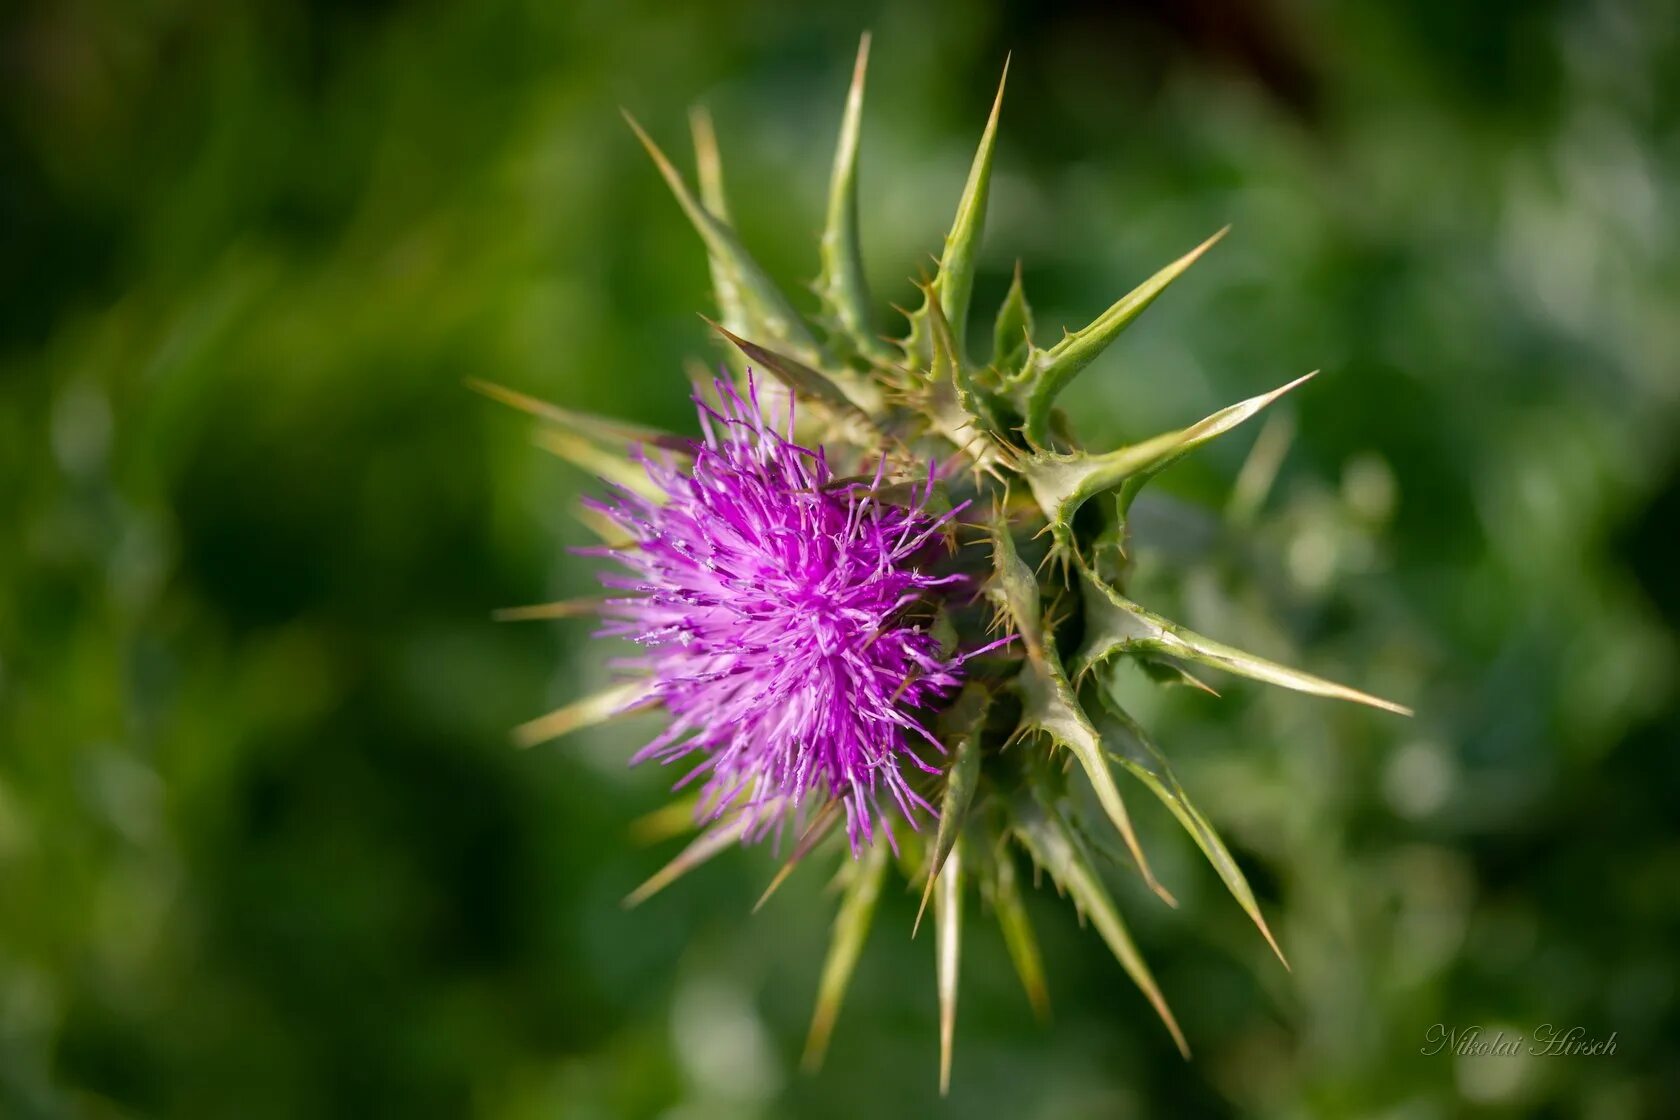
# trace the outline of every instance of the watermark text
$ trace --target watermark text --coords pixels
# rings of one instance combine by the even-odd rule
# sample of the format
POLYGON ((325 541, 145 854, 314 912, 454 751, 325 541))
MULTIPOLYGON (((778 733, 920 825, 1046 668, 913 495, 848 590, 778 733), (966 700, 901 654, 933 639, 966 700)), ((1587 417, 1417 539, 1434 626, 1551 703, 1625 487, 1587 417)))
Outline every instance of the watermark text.
POLYGON ((1608 1036, 1591 1035, 1581 1026, 1567 1027, 1545 1023, 1526 1033, 1501 1029, 1489 1032, 1479 1025, 1459 1027, 1438 1023, 1428 1028, 1420 1053, 1426 1056, 1449 1054, 1462 1057, 1502 1057, 1526 1055, 1537 1057, 1594 1057, 1615 1055, 1617 1047, 1617 1032, 1612 1031, 1608 1036))

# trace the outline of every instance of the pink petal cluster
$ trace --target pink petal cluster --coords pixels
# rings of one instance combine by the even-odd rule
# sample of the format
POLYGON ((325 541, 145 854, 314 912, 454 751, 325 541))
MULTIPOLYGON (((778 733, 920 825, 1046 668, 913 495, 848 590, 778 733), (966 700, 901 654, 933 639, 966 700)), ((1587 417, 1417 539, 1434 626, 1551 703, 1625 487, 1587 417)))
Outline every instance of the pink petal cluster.
POLYGON ((879 498, 880 471, 873 484, 836 482, 823 451, 794 443, 792 401, 782 432, 765 420, 752 382, 744 400, 728 382, 718 381, 716 409, 697 397, 704 440, 694 445, 692 466, 646 456, 643 463, 662 501, 619 489, 614 502, 594 504, 627 532, 635 546, 611 553, 629 572, 602 575, 607 586, 629 593, 608 601, 604 634, 629 638, 646 649, 628 664, 648 677, 650 695, 670 713, 670 726, 631 760, 701 758, 679 786, 704 775, 703 812, 714 817, 737 811, 749 814, 749 835, 761 835, 815 793, 843 805, 853 852, 872 841, 878 826, 893 840, 884 797, 914 826, 915 810, 934 811, 906 779, 906 767, 939 772, 917 753, 923 743, 942 750, 923 722, 927 710, 958 687, 963 656, 945 650, 929 629, 929 601, 965 577, 933 574, 928 565, 945 552, 941 529, 954 512, 937 518, 926 509, 933 478, 906 501, 879 498))

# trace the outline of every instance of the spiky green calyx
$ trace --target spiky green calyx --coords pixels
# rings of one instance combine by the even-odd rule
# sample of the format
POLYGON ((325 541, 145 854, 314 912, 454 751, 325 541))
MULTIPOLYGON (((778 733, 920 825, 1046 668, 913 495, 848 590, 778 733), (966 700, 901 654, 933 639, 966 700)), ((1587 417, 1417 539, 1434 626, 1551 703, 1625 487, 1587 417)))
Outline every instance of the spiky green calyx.
MULTIPOLYGON (((876 491, 884 502, 928 460, 967 466, 945 471, 935 499, 947 509, 965 508, 953 546, 958 564, 975 573, 998 628, 1018 638, 1008 651, 978 660, 966 685, 936 722, 945 768, 920 791, 941 810, 934 835, 902 833, 896 861, 880 840, 843 867, 843 890, 805 1058, 819 1063, 869 930, 885 875, 894 863, 921 891, 934 920, 942 1091, 950 1076, 964 888, 973 883, 993 911, 1033 1008, 1042 1014, 1048 1005, 1041 960, 1021 899, 1016 861, 1022 852, 1072 899, 1155 1009, 1183 1054, 1189 1049, 1103 882, 1088 838, 1114 829, 1145 883, 1169 904, 1173 898, 1152 872, 1130 819, 1113 764, 1135 777, 1172 812, 1276 954, 1284 959, 1239 865, 1176 779, 1163 753, 1113 697, 1109 682, 1118 665, 1131 658, 1156 679, 1196 682, 1184 665, 1191 661, 1299 691, 1405 713, 1405 708, 1223 645, 1151 613, 1125 596, 1130 506, 1142 486, 1176 459, 1238 426, 1308 379, 1310 374, 1173 432, 1101 453, 1081 448, 1055 405, 1060 393, 1225 232, 1221 230, 1047 349, 1038 345, 1019 267, 995 319, 991 354, 976 361, 965 346, 976 261, 987 208, 1003 92, 999 87, 933 279, 923 284, 904 339, 890 343, 875 332, 860 249, 857 189, 863 91, 869 43, 864 36, 844 110, 821 243, 817 317, 807 322, 756 263, 729 223, 719 153, 708 116, 692 118, 700 176, 696 192, 635 119, 629 121, 706 246, 719 321, 712 324, 745 366, 773 377, 800 401, 801 439, 861 473, 883 457, 891 469, 876 491), (1095 797, 1074 797, 1070 782, 1083 782, 1095 797)), ((637 472, 621 450, 627 441, 682 455, 686 441, 636 427, 589 420, 491 386, 484 389, 552 424, 544 445, 593 473, 634 487, 637 472)), ((606 718, 639 700, 622 686, 524 725, 517 738, 528 745, 606 718)), ((740 838, 744 817, 719 819, 626 901, 637 903, 740 838)), ((830 802, 805 808, 803 830, 759 905, 832 834, 840 814, 830 802)), ((952 609, 933 624, 953 644, 976 639, 974 617, 952 609)), ((560 604, 526 610, 524 617, 556 617, 584 608, 560 604)), ((599 524, 608 548, 624 546, 599 524)))

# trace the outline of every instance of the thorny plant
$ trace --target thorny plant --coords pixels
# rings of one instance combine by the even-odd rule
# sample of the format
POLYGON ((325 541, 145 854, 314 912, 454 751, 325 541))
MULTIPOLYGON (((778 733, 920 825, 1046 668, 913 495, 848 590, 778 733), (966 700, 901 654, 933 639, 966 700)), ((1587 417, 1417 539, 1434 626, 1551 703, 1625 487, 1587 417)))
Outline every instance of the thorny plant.
POLYGON ((723 337, 736 348, 738 379, 696 389, 703 438, 687 438, 564 410, 492 385, 478 387, 543 419, 545 446, 605 480, 613 496, 583 511, 619 571, 603 576, 610 598, 511 611, 524 618, 599 612, 606 634, 638 643, 621 683, 518 728, 517 741, 531 745, 630 711, 661 707, 670 723, 635 759, 690 760, 699 836, 629 899, 638 903, 730 845, 792 830, 792 847, 765 898, 844 821, 849 843, 841 871, 842 894, 807 1046, 807 1064, 820 1062, 890 868, 895 864, 933 906, 940 1023, 940 1090, 949 1083, 965 886, 973 882, 995 916, 1033 1008, 1048 1007, 1041 960, 1022 900, 1017 855, 1046 872, 1102 937, 1187 1056, 1187 1044, 1099 874, 1094 841, 1111 825, 1147 886, 1171 904, 1139 844, 1113 766, 1136 778, 1174 814, 1281 961, 1283 957, 1241 869, 1146 731, 1115 700, 1112 677, 1129 660, 1158 681, 1194 683, 1190 663, 1405 714, 1406 708, 1235 649, 1163 618, 1127 597, 1130 509, 1142 486, 1177 459, 1256 415, 1306 377, 1149 440, 1099 453, 1082 449, 1055 401, 1140 313, 1224 234, 1221 230, 1050 347, 1038 345, 1019 267, 995 320, 991 353, 976 358, 964 346, 1002 98, 1001 84, 933 277, 901 340, 885 341, 873 328, 860 251, 857 195, 860 122, 869 41, 864 36, 844 112, 821 240, 820 313, 807 322, 751 257, 731 227, 715 137, 703 112, 692 118, 700 181, 696 192, 633 118, 629 122, 706 245, 723 337))

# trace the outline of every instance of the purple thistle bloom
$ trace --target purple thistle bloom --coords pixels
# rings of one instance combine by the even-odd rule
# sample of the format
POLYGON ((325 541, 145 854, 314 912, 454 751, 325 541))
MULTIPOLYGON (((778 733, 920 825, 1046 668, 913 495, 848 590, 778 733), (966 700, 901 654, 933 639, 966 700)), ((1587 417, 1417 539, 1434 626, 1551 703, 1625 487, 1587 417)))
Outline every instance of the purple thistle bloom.
POLYGON ((966 577, 930 574, 922 563, 937 554, 940 530, 956 511, 937 518, 925 509, 934 477, 904 505, 880 500, 873 485, 835 483, 824 453, 794 444, 792 399, 784 433, 765 422, 751 381, 745 401, 727 381, 717 382, 721 412, 696 397, 705 442, 696 444, 691 472, 645 456, 643 466, 665 498, 661 503, 618 489, 616 502, 594 504, 629 533, 636 546, 613 552, 631 573, 602 575, 604 584, 636 594, 608 601, 604 634, 627 637, 647 648, 628 664, 649 674, 648 700, 661 702, 672 717, 668 728, 633 757, 633 762, 705 756, 678 787, 706 774, 701 813, 717 819, 733 807, 748 815, 748 836, 761 836, 810 794, 821 793, 843 805, 854 855, 881 825, 891 843, 893 831, 880 803, 883 790, 913 826, 915 809, 934 810, 906 781, 904 763, 937 774, 914 750, 918 738, 943 750, 915 713, 948 696, 960 682, 961 655, 942 653, 920 604, 966 577))

